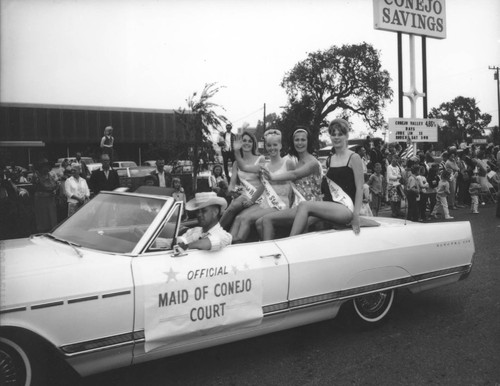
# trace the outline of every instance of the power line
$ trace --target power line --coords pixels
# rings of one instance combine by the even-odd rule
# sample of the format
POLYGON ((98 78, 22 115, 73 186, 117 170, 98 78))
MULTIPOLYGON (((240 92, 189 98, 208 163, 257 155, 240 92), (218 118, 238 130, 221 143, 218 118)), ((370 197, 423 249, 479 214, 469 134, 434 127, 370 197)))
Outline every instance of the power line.
POLYGON ((262 109, 263 111, 263 107, 260 107, 260 108, 242 117, 235 120, 232 120, 233 124, 234 123, 238 122, 252 115, 256 114, 256 113, 261 111, 262 109))

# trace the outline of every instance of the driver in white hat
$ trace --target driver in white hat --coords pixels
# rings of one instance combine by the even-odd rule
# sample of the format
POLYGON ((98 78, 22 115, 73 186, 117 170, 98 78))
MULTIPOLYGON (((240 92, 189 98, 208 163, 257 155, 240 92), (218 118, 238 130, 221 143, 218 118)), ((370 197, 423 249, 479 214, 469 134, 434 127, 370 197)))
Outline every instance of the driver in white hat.
POLYGON ((222 228, 218 222, 221 214, 227 208, 227 203, 225 199, 216 195, 215 192, 203 192, 195 194, 195 198, 187 202, 186 206, 186 210, 191 211, 197 211, 198 222, 200 226, 188 230, 184 235, 177 238, 177 245, 184 250, 188 248, 215 251, 219 250, 232 243, 232 236, 222 228))

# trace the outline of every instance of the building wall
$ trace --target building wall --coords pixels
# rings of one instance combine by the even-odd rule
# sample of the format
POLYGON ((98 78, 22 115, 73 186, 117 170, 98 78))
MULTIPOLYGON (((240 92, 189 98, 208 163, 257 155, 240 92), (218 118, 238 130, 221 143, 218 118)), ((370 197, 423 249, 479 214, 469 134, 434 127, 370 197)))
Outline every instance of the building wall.
MULTIPOLYGON (((65 156, 69 152, 71 156, 77 151, 93 155, 99 153, 99 146, 105 126, 112 126, 115 140, 115 147, 123 160, 129 157, 139 158, 139 147, 144 146, 149 143, 157 143, 184 144, 194 142, 194 134, 187 130, 184 122, 190 117, 189 112, 183 115, 171 110, 118 108, 79 106, 66 106, 23 104, 9 104, 5 103, 0 105, 0 141, 43 141, 46 145, 46 149, 35 149, 36 154, 44 153, 49 159, 65 156)), ((18 154, 18 150, 14 151, 3 149, 3 153, 18 154)))

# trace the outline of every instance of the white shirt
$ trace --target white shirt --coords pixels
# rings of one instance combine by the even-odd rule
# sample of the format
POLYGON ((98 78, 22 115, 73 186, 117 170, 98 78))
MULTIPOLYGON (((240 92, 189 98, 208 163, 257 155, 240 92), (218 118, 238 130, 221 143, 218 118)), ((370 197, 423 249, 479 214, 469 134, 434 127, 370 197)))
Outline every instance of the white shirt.
POLYGON ((80 177, 78 181, 72 176, 66 180, 65 185, 65 190, 68 202, 73 203, 78 202, 70 197, 75 196, 81 198, 90 198, 90 192, 86 180, 80 177))
POLYGON ((401 170, 399 166, 395 166, 389 165, 387 168, 387 181, 389 185, 393 185, 398 182, 401 177, 401 170))
POLYGON ((193 242, 204 238, 208 238, 211 243, 211 251, 216 251, 221 249, 231 244, 232 240, 232 235, 224 230, 218 223, 206 232, 203 231, 202 227, 197 227, 190 229, 182 236, 177 240, 181 241, 185 241, 185 244, 189 244, 193 242))
POLYGON ((159 187, 166 187, 165 176, 165 172, 161 172, 161 174, 159 171, 158 175, 159 183, 159 187))
POLYGON ((225 152, 230 151, 232 150, 231 145, 231 132, 227 132, 224 134, 225 144, 226 142, 225 152))

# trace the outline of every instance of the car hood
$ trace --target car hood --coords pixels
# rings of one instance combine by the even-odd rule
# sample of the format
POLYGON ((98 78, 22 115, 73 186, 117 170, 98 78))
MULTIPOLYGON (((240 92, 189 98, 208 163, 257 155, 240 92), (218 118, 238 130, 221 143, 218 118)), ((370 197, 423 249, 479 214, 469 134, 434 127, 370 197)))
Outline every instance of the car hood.
POLYGON ((18 239, 2 241, 1 252, 1 258, 3 274, 3 278, 8 278, 13 276, 31 274, 43 274, 49 271, 75 264, 80 257, 77 251, 71 246, 43 237, 33 237, 25 239, 18 239))
POLYGON ((85 268, 85 262, 96 256, 96 252, 73 247, 44 237, 33 237, 28 239, 21 239, 2 241, 0 247, 0 258, 2 289, 2 296, 0 296, 0 304, 2 308, 9 308, 28 304, 43 299, 50 301, 64 295, 80 292, 82 282, 88 281, 89 273, 85 268))

